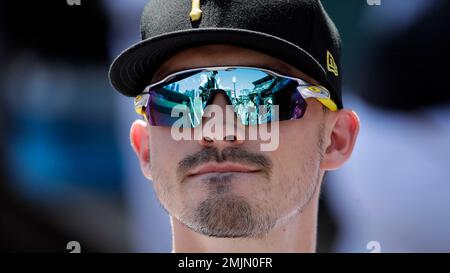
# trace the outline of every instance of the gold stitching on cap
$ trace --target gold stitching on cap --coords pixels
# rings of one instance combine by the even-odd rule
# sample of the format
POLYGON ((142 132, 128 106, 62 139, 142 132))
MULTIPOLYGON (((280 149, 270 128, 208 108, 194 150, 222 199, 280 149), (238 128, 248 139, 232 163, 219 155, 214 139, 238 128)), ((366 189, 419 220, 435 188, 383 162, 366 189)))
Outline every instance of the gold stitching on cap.
POLYGON ((196 21, 200 19, 202 12, 200 8, 200 0, 192 0, 192 9, 189 15, 192 21, 196 21))
POLYGON ((332 72, 336 77, 339 76, 338 68, 335 62, 333 55, 328 51, 327 52, 327 67, 328 71, 332 72))

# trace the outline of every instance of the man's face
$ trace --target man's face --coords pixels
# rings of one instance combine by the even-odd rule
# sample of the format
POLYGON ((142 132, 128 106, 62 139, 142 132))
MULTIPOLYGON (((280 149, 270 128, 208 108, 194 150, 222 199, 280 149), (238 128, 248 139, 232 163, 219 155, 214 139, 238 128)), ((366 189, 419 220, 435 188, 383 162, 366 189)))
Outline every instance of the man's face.
MULTIPOLYGON (((161 203, 171 216, 193 230, 206 235, 220 237, 255 237, 263 235, 272 229, 279 222, 298 213, 306 206, 320 186, 323 171, 320 166, 325 150, 324 135, 327 130, 326 114, 323 110, 321 104, 314 99, 308 99, 307 111, 302 119, 279 122, 279 134, 271 137, 278 137, 278 148, 272 151, 261 151, 261 140, 229 140, 219 139, 185 140, 177 141, 171 138, 171 127, 147 126, 149 157, 148 164, 142 164, 144 174, 152 180, 157 195, 161 203)), ((173 72, 189 68, 227 65, 264 67, 315 83, 300 71, 277 59, 255 51, 226 45, 209 45, 184 51, 172 57, 160 67, 152 82, 157 81, 173 72)), ((212 103, 225 108, 226 101, 222 94, 217 94, 212 103)), ((223 126, 230 126, 224 122, 223 126)))

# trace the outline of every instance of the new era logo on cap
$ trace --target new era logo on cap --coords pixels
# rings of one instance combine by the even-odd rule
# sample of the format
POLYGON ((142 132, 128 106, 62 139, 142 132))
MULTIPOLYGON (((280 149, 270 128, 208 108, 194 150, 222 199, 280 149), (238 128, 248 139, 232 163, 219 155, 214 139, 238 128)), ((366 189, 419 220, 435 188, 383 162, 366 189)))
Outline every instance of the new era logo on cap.
POLYGON ((327 52, 327 70, 331 72, 337 77, 339 76, 339 73, 338 68, 334 59, 333 55, 328 51, 327 52))

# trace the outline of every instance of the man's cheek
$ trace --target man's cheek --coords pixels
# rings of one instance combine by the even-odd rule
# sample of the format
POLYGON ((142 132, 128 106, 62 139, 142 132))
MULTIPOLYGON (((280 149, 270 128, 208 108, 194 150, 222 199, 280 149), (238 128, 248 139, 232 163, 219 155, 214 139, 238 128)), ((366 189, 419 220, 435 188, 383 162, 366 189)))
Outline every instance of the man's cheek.
POLYGON ((279 148, 280 138, 280 133, 279 122, 274 122, 270 124, 270 127, 267 123, 259 125, 259 136, 262 142, 261 143, 260 150, 263 152, 270 152, 275 151, 279 148))

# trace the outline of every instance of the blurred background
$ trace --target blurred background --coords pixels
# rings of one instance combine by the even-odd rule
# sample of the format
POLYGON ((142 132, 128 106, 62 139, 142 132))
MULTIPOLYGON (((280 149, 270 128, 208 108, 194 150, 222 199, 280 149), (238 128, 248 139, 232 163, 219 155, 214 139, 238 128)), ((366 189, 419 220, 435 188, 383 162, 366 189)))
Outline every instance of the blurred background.
MULTIPOLYGON (((112 59, 125 48, 140 40, 139 22, 141 11, 148 0, 80 0, 80 5, 70 5, 64 0, 18 2, 6 0, 0 3, 0 252, 70 252, 66 247, 69 241, 79 241, 82 252, 171 252, 171 233, 168 217, 159 204, 149 181, 143 178, 129 143, 128 132, 132 121, 139 117, 134 113, 132 99, 123 97, 113 90, 108 81, 107 72, 112 59)), ((342 169, 328 174, 320 202, 318 244, 318 252, 450 252, 450 84, 448 77, 450 58, 450 2, 443 0, 380 0, 380 5, 369 5, 367 0, 321 0, 340 31, 343 41, 344 107, 355 109, 361 120, 361 131, 352 158, 342 169)))

